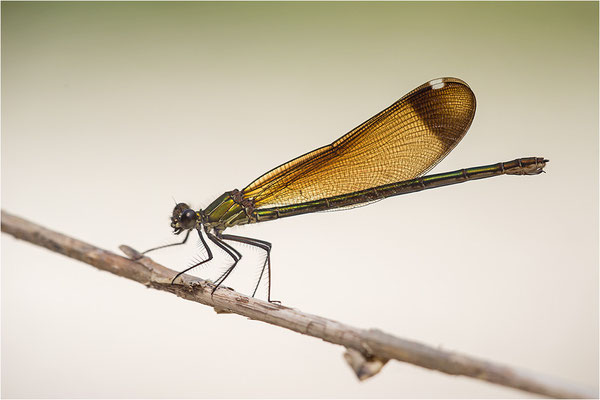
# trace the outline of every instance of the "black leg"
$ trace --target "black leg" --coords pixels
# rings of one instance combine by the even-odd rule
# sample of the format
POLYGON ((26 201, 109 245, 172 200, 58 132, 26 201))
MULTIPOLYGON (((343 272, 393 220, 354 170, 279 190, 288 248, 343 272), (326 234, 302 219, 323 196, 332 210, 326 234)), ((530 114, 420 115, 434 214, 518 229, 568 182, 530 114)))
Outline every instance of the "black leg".
MULTIPOLYGON (((212 253, 204 238, 200 229, 197 229, 199 236, 204 247, 207 251, 208 255, 207 259, 197 263, 182 271, 177 274, 173 279, 171 283, 172 285, 175 281, 175 280, 183 274, 190 270, 194 268, 210 261, 213 257, 212 253)), ((180 243, 185 243, 189 235, 190 230, 189 232, 188 230, 188 235, 186 235, 184 242, 180 243)))
POLYGON ((191 230, 188 230, 183 240, 183 241, 175 243, 165 245, 153 248, 152 248, 141 253, 142 255, 148 253, 148 252, 164 248, 173 246, 182 245, 186 243, 190 234, 191 230))
POLYGON ((267 278, 268 284, 268 302, 278 302, 274 300, 271 300, 270 296, 271 284, 271 273, 270 252, 272 247, 271 243, 262 240, 251 238, 245 237, 225 234, 220 236, 224 240, 229 240, 247 244, 253 246, 260 248, 266 252, 266 257, 264 262, 262 268, 259 278, 253 293, 251 297, 254 297, 259 286, 265 271, 265 267, 267 267, 268 274, 267 278))
POLYGON ((239 252, 228 244, 224 242, 214 235, 207 232, 209 239, 225 252, 233 259, 233 263, 215 282, 215 286, 210 294, 212 295, 225 280, 230 274, 234 269, 242 256, 239 252))

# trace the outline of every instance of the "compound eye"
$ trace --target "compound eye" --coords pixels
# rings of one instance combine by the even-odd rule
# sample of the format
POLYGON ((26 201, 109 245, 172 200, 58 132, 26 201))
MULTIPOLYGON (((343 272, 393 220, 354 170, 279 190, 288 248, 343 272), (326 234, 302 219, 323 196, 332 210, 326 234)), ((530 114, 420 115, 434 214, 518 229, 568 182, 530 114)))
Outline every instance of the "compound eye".
POLYGON ((195 211, 191 209, 186 209, 181 215, 180 220, 180 224, 183 229, 189 229, 195 226, 197 216, 195 211))
POLYGON ((177 217, 181 214, 186 210, 190 208, 186 203, 178 203, 174 208, 172 213, 173 217, 177 217))

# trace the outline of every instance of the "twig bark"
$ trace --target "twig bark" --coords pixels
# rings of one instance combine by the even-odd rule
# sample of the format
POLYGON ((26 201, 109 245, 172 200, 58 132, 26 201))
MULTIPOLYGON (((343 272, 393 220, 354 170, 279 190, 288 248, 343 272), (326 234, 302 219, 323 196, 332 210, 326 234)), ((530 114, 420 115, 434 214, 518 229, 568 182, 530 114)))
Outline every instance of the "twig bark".
MULTIPOLYGON (((255 299, 226 288, 217 290, 211 297, 212 284, 184 274, 180 283, 170 284, 177 273, 144 257, 134 261, 48 229, 18 217, 2 211, 1 230, 11 235, 87 263, 98 268, 143 284, 147 287, 170 292, 185 299, 211 306, 218 312, 234 313, 318 338, 328 342, 345 346, 348 350, 346 358, 361 380, 377 373, 390 358, 453 375, 462 375, 529 392, 557 398, 597 398, 597 393, 509 367, 462 354, 442 350, 416 342, 392 336, 376 329, 358 329, 333 320, 305 313, 292 308, 255 299)), ((126 246, 121 246, 122 250, 132 258, 140 254, 126 246)))

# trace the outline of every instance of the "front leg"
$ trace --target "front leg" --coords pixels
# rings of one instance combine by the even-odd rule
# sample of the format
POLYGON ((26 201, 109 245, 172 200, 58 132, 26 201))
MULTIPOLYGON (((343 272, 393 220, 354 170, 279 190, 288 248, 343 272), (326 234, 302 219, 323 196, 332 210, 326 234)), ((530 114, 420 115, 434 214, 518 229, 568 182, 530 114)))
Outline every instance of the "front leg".
POLYGON ((138 256, 138 260, 143 255, 155 250, 166 248, 168 247, 182 245, 186 243, 190 235, 191 230, 188 230, 185 235, 183 241, 169 244, 149 249, 141 253, 139 258, 138 256))
MULTIPOLYGON (((174 284, 175 280, 183 274, 192 269, 210 261, 213 257, 212 253, 204 238, 200 229, 197 229, 198 234, 202 243, 204 247, 207 251, 208 256, 207 259, 197 263, 184 270, 180 272, 175 276, 171 282, 171 284, 174 284)), ((186 236, 183 242, 178 244, 184 244, 187 239, 189 235, 190 230, 186 236)), ((167 246, 162 246, 165 247, 167 246)))

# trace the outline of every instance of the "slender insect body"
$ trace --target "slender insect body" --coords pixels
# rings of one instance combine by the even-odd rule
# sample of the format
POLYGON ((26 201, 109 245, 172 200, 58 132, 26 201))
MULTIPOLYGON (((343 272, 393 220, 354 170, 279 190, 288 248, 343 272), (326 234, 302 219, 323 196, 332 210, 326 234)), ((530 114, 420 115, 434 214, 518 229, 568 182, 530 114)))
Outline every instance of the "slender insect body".
POLYGON ((320 211, 341 210, 372 203, 384 198, 500 175, 536 175, 542 172, 548 160, 540 157, 521 158, 511 161, 431 175, 424 175, 442 160, 463 138, 470 126, 475 114, 476 103, 474 94, 466 83, 457 78, 440 78, 428 82, 418 87, 393 104, 329 145, 321 147, 274 168, 261 176, 240 191, 236 189, 221 195, 204 209, 194 211, 185 203, 178 203, 173 210, 171 225, 175 234, 186 233, 182 242, 150 249, 145 252, 185 243, 192 231, 196 231, 209 256, 178 274, 173 281, 189 270, 212 260, 212 253, 204 237, 230 256, 232 263, 215 282, 214 292, 235 268, 242 255, 227 242, 243 243, 262 249, 266 255, 253 295, 264 276, 268 283, 268 298, 270 302, 270 243, 257 239, 225 234, 226 228, 320 211))

